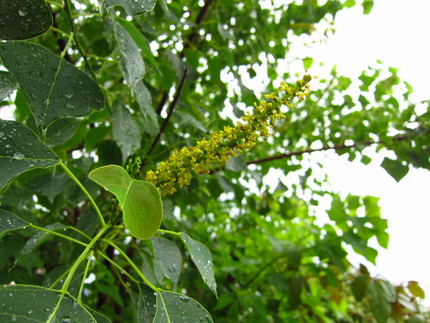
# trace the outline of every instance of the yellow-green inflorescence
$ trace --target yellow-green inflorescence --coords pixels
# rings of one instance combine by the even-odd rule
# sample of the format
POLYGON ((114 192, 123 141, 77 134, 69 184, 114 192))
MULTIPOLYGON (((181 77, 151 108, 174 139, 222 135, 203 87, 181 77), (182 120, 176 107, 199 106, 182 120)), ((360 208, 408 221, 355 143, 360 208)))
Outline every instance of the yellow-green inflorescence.
POLYGON ((297 81, 295 85, 289 85, 282 81, 277 92, 273 92, 269 94, 265 95, 266 100, 262 101, 258 104, 254 103, 255 108, 253 114, 248 113, 240 118, 244 122, 238 122, 235 127, 225 126, 223 130, 212 133, 210 139, 204 138, 193 147, 188 148, 184 147, 182 149, 173 151, 167 160, 160 163, 156 169, 148 171, 146 175, 146 180, 152 183, 165 194, 173 194, 177 189, 190 184, 193 174, 208 174, 211 170, 211 166, 216 165, 219 167, 226 164, 230 157, 234 157, 241 153, 244 149, 250 149, 254 147, 259 137, 268 137, 273 126, 279 119, 285 118, 281 111, 281 106, 285 105, 291 108, 293 99, 297 96, 301 101, 307 96, 310 90, 308 84, 313 77, 306 75, 301 80, 297 81))

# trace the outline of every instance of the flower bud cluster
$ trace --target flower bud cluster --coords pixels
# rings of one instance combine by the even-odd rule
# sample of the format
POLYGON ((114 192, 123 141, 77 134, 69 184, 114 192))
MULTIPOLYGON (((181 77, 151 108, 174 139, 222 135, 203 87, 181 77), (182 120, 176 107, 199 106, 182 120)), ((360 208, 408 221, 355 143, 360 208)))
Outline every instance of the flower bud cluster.
POLYGON ((313 77, 306 75, 301 80, 297 81, 295 85, 288 85, 283 81, 277 92, 273 92, 269 94, 265 95, 266 100, 254 104, 254 114, 248 113, 241 117, 242 121, 238 122, 235 127, 225 126, 222 130, 212 133, 209 139, 204 138, 193 147, 188 148, 184 147, 182 149, 173 151, 167 160, 160 163, 156 169, 148 171, 146 175, 146 180, 152 183, 165 194, 173 194, 177 189, 190 184, 193 174, 208 174, 214 165, 221 166, 225 165, 230 158, 236 156, 246 149, 250 149, 254 147, 259 137, 268 137, 276 121, 285 118, 281 111, 281 106, 285 105, 291 108, 293 99, 296 97, 302 100, 307 96, 310 90, 308 84, 313 77))

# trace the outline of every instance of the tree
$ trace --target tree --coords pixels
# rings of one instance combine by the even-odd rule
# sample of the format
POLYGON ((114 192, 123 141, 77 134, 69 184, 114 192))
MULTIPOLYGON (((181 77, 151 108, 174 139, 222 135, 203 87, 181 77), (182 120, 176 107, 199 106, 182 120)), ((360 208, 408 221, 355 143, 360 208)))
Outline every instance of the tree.
MULTIPOLYGON (((429 169, 429 112, 419 113, 416 105, 428 107, 428 102, 409 103, 410 86, 399 79, 395 69, 381 65, 362 72, 359 96, 351 95, 352 81, 334 71, 328 79, 315 80, 309 75, 279 75, 279 67, 292 42, 314 31, 321 20, 331 21, 341 9, 357 5, 355 1, 293 1, 277 4, 267 1, 197 1, 109 0, 99 1, 44 0, 0 1, 4 13, 0 19, 0 57, 4 67, 0 74, 2 110, 13 109, 14 120, 0 120, 0 174, 1 194, 0 227, 1 265, 0 315, 5 321, 78 322, 215 322, 390 321, 424 322, 430 318, 418 302, 425 294, 414 280, 398 286, 370 274, 364 265, 353 269, 347 257, 349 249, 375 264, 377 252, 368 242, 374 238, 384 249, 388 246, 387 221, 380 216, 377 197, 342 196, 327 189, 327 180, 317 175, 324 167, 306 163, 311 152, 329 150, 369 163, 372 157, 362 150, 371 145, 378 153, 393 152, 381 165, 398 181, 411 166, 429 169), (267 186, 263 179, 272 169, 298 177, 299 181, 280 180, 267 186), (314 212, 323 198, 330 198, 329 222, 321 224, 314 212), (266 94, 251 90, 250 79, 267 84, 266 94), (319 82, 324 86, 309 93, 309 87, 319 82)), ((368 14, 374 1, 364 0, 360 4, 368 14)), ((310 68, 313 59, 306 58, 303 67, 310 68)))

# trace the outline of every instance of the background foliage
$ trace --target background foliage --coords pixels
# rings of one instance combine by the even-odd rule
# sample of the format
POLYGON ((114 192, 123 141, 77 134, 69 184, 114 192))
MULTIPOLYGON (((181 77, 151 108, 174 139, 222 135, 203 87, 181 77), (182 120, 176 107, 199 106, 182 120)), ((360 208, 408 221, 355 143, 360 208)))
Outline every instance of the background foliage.
MULTIPOLYGON (((214 321, 218 322, 393 321, 425 322, 429 318, 418 302, 425 294, 414 280, 397 287, 382 278, 371 276, 364 265, 353 269, 346 255, 355 252, 374 264, 377 256, 376 243, 385 248, 388 244, 387 221, 380 216, 377 198, 369 196, 342 196, 332 191, 323 175, 323 165, 310 165, 308 155, 315 151, 331 150, 367 164, 372 159, 362 151, 370 145, 388 156, 381 165, 398 182, 412 166, 430 169, 428 102, 410 103, 411 86, 399 79, 395 69, 378 65, 362 72, 358 96, 352 93, 352 81, 333 70, 329 78, 313 80, 314 90, 306 100, 296 104, 276 126, 271 137, 209 174, 194 177, 190 185, 169 196, 162 196, 163 214, 162 230, 152 237, 158 228, 136 233, 128 222, 131 207, 125 207, 124 193, 95 178, 110 165, 125 166, 129 175, 121 175, 121 183, 142 193, 144 175, 168 157, 173 150, 191 146, 226 126, 231 126, 263 96, 251 90, 251 81, 267 85, 267 93, 278 87, 281 79, 294 83, 300 76, 279 72, 292 43, 317 30, 319 21, 331 22, 340 10, 360 4, 367 15, 374 1, 335 0, 275 1, 178 0, 174 1, 130 0, 79 1, 61 0, 0 0, 0 39, 0 56, 3 67, 0 73, 1 110, 13 110, 14 121, 0 120, 0 183, 2 187, 0 218, 0 283, 0 315, 4 320, 82 322, 151 322, 183 322, 214 321), (299 180, 288 181, 275 179, 267 186, 264 176, 275 169, 299 180), (316 216, 318 205, 328 197, 332 202, 325 221, 316 216), (120 205, 124 213, 124 222, 134 237, 122 229, 120 205), (73 181, 74 175, 86 187, 87 195, 73 181), (94 211, 93 202, 100 206, 100 212, 94 211)), ((157 200, 157 195, 149 187, 141 197, 157 200)), ((304 69, 312 67, 312 58, 303 59, 304 69)))

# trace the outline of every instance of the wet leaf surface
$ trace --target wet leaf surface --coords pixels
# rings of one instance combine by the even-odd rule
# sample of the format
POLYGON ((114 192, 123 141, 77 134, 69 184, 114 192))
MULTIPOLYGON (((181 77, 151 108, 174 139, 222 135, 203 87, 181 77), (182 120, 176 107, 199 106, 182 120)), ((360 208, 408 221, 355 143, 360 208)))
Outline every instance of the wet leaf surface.
POLYGON ((21 0, 17 1, 5 0, 0 0, 0 10, 1 14, 0 23, 0 39, 5 40, 22 40, 35 37, 48 31, 52 24, 52 18, 50 10, 48 6, 44 0, 21 0))

